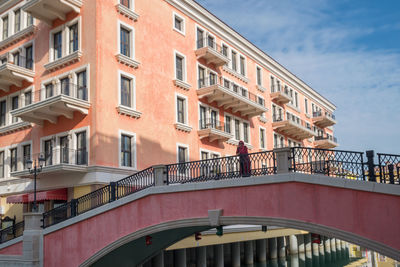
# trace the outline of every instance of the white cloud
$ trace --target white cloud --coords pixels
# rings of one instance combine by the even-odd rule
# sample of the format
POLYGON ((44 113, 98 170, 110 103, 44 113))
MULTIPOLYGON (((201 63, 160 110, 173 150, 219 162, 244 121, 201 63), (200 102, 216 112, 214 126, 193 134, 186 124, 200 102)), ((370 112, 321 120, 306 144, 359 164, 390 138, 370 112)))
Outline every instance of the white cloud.
POLYGON ((319 92, 336 104, 338 108, 336 113, 338 122, 335 128, 342 149, 357 150, 364 150, 372 148, 382 152, 387 152, 400 154, 400 143, 397 139, 400 135, 400 54, 389 50, 374 50, 368 49, 368 44, 355 43, 358 39, 390 28, 395 29, 400 24, 384 25, 378 25, 372 28, 346 24, 336 18, 348 18, 368 11, 361 9, 356 10, 351 9, 335 14, 335 10, 331 8, 331 1, 325 0, 316 1, 312 0, 279 0, 269 1, 250 0, 246 1, 232 0, 221 0, 217 1, 203 0, 202 4, 234 28, 319 92))

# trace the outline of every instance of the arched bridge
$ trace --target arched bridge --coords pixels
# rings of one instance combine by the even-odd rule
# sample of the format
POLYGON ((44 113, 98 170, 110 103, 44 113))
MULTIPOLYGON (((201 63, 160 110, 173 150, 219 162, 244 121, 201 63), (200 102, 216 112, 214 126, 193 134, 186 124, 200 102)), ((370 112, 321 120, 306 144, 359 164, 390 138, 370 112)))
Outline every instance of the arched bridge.
POLYGON ((328 151, 295 148, 250 154, 251 177, 242 177, 239 159, 232 157, 153 167, 105 187, 56 209, 43 214, 44 230, 39 233, 39 261, 43 261, 43 266, 111 266, 117 257, 119 266, 136 266, 162 249, 179 240, 196 232, 222 225, 243 224, 273 225, 307 230, 311 232, 334 237, 363 246, 400 261, 400 230, 398 226, 400 219, 400 187, 398 183, 398 173, 390 166, 390 172, 383 172, 388 164, 379 166, 367 166, 358 152, 328 151))

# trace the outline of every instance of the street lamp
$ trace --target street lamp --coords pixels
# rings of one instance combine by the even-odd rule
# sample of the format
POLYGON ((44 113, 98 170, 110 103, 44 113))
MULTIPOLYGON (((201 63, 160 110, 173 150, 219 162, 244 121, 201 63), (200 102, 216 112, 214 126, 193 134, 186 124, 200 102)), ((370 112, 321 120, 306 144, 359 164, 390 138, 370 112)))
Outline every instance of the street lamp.
POLYGON ((42 170, 43 163, 45 162, 45 159, 41 154, 38 159, 33 159, 35 160, 30 159, 26 160, 27 168, 28 166, 29 173, 34 175, 34 197, 33 212, 37 212, 36 193, 36 182, 37 174, 41 172, 42 170), (32 169, 33 162, 34 164, 33 168, 32 169))

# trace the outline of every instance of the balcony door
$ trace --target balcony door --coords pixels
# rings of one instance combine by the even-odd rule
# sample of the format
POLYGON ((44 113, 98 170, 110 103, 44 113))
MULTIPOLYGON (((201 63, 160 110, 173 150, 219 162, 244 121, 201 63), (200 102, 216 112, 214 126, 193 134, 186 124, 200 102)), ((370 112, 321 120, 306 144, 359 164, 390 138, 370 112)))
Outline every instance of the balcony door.
POLYGON ((202 106, 200 106, 200 129, 205 129, 206 127, 207 121, 206 123, 207 118, 206 113, 206 108, 202 106))
POLYGON ((48 140, 44 142, 45 164, 45 166, 49 166, 53 164, 53 145, 52 140, 48 140))
POLYGON ((70 163, 69 162, 69 145, 68 136, 62 136, 64 137, 60 137, 60 162, 66 164, 70 163))
POLYGON ((86 132, 81 132, 76 134, 77 142, 77 153, 76 151, 77 159, 77 165, 83 165, 87 164, 87 156, 86 137, 86 132))
POLYGON ((217 127, 217 112, 215 110, 211 110, 210 115, 210 120, 211 118, 210 122, 211 126, 210 124, 211 128, 212 128, 216 129, 217 127))

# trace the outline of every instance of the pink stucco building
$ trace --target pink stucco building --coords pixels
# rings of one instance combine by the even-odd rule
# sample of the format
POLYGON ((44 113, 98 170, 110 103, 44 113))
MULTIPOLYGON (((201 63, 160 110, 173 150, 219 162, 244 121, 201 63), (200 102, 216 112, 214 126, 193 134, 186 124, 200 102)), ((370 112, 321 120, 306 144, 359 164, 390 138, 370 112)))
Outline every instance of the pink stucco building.
POLYGON ((43 156, 45 161, 38 183, 40 210, 47 210, 67 200, 86 194, 99 186, 121 178, 151 165, 234 155, 239 140, 244 140, 252 153, 283 146, 300 146, 330 148, 337 146, 332 127, 336 122, 333 114, 335 106, 300 79, 193 0, 2 0, 0 4, 0 176, 1 214, 12 216, 16 214, 21 221, 23 208, 27 212, 31 207, 33 183, 25 162, 43 156))

